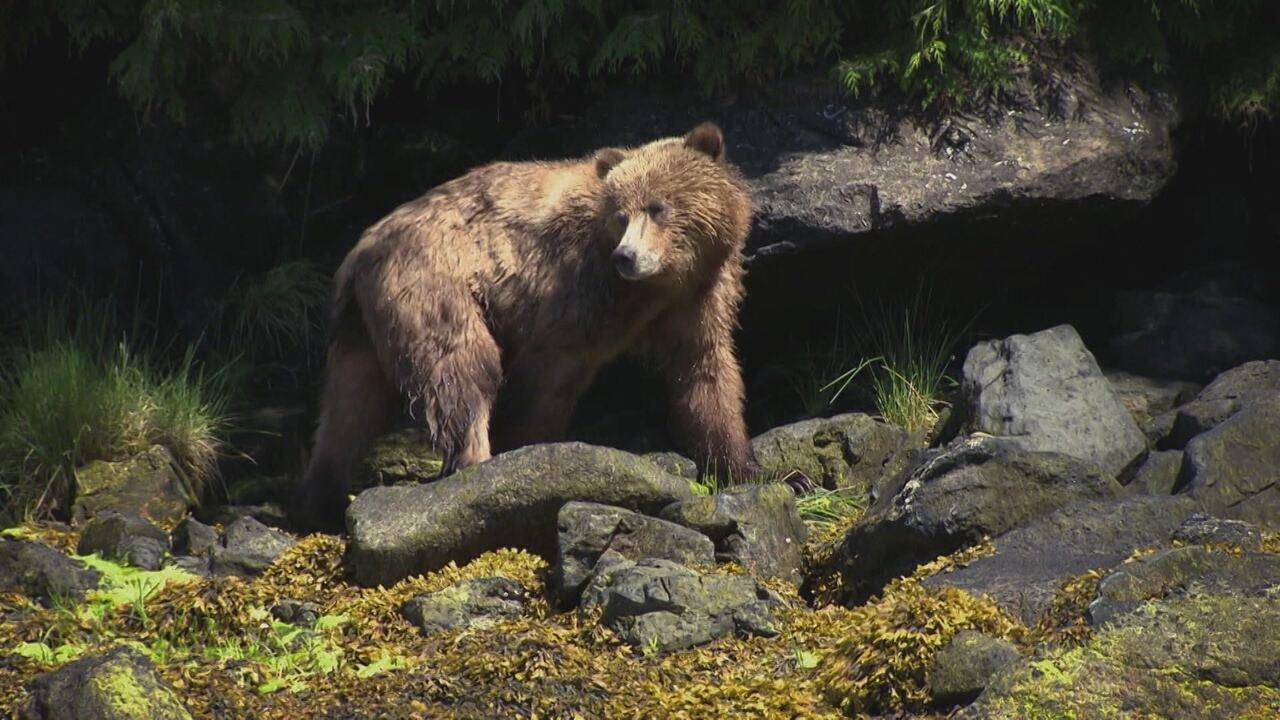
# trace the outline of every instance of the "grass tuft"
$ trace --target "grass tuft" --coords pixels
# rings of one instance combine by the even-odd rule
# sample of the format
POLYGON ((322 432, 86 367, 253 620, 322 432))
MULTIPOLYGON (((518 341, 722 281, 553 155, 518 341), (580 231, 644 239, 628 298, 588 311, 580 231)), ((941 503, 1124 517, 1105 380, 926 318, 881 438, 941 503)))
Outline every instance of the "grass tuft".
POLYGON ((321 314, 328 298, 328 281, 312 262, 304 260, 283 263, 237 284, 231 291, 223 305, 223 312, 231 337, 251 348, 267 350, 275 358, 283 357, 290 348, 309 347, 319 335, 321 314))

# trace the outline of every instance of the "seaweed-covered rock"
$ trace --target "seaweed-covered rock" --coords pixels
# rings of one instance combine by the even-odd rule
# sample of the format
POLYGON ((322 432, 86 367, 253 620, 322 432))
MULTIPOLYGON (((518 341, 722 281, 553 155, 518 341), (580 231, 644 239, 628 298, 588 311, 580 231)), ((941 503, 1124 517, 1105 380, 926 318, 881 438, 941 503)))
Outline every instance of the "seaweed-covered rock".
POLYGON ((796 469, 827 489, 858 488, 865 493, 878 480, 894 457, 909 443, 907 431, 861 413, 853 413, 827 418, 810 419, 772 429, 754 438, 752 444, 760 465, 767 472, 781 476, 796 469))
POLYGON ((525 612, 530 599, 528 590, 515 581, 504 577, 487 577, 465 581, 439 591, 414 597, 403 604, 401 613, 425 634, 465 628, 517 617, 525 612))
POLYGON ((1192 400, 1177 409, 1167 438, 1160 447, 1182 448, 1194 437, 1216 427, 1241 410, 1261 399, 1280 391, 1280 360, 1249 362, 1221 373, 1192 400))
POLYGON ((600 557, 607 552, 632 560, 647 558, 660 558, 683 564, 713 564, 715 560, 715 546, 707 536, 675 523, 639 514, 625 509, 592 503, 570 502, 562 507, 557 518, 558 546, 554 583, 562 606, 569 607, 576 603, 583 586, 591 576, 600 557))
POLYGON ((1195 508, 1194 502, 1184 497, 1141 496, 1117 501, 1086 500, 1074 503, 1008 532, 994 540, 994 554, 975 560, 964 567, 932 576, 925 581, 925 585, 954 587, 989 597, 1028 626, 1034 626, 1050 607, 1057 589, 1066 581, 1092 570, 1106 570, 1117 566, 1136 550, 1165 542, 1195 508))
POLYGON ((41 543, 0 538, 0 591, 21 593, 46 605, 63 599, 81 600, 87 590, 97 587, 101 575, 81 563, 41 543))
POLYGON ((1091 462, 1112 476, 1123 476, 1147 451, 1146 439, 1074 329, 1066 324, 1039 332, 980 343, 970 350, 963 367, 964 416, 968 429, 1009 438, 1029 450, 1057 452, 1091 462))
POLYGON ((583 611, 601 610, 601 623, 614 630, 625 641, 641 649, 651 648, 665 652, 699 645, 730 634, 775 636, 771 606, 775 601, 770 593, 750 577, 742 575, 703 575, 675 563, 659 559, 645 559, 638 562, 619 560, 600 569, 582 593, 583 611))
POLYGON ((34 720, 189 720, 190 715, 168 685, 157 673, 151 661, 133 649, 121 647, 102 655, 86 657, 34 678, 27 684, 30 700, 24 716, 34 720))
POLYGON ((1011 663, 1019 659, 1020 655, 1016 647, 1008 641, 971 630, 964 630, 957 634, 938 652, 928 674, 928 689, 934 704, 943 707, 970 702, 980 694, 995 673, 1011 663))
POLYGON ((83 528, 76 550, 77 554, 84 555, 96 553, 105 558, 122 561, 145 570, 155 570, 159 568, 165 554, 169 549, 169 535, 138 514, 130 512, 103 511, 92 518, 83 528))
POLYGON ((1184 460, 1184 454, 1181 450, 1152 451, 1124 488, 1129 492, 1136 494, 1161 495, 1171 495, 1177 488, 1184 460))
POLYGON ((1191 590, 1219 594, 1265 597, 1275 588, 1280 586, 1280 555, 1253 552, 1239 553, 1193 545, 1164 550, 1116 569, 1100 583, 1096 599, 1089 605, 1088 616, 1093 625, 1106 624, 1150 601, 1176 594, 1185 594, 1191 590))
POLYGON ((365 488, 410 483, 421 483, 436 480, 442 468, 441 454, 431 446, 424 431, 420 429, 409 429, 388 434, 378 439, 361 462, 360 469, 353 478, 352 494, 357 494, 365 488))
POLYGON ((1173 539, 1182 543, 1195 544, 1230 545, 1249 551, 1262 550, 1263 540, 1262 534, 1258 527, 1246 522, 1215 517, 1204 513, 1193 513, 1174 533, 1173 539))
POLYGON ((1166 718, 1271 718, 1280 706, 1280 605, 1274 599, 1233 595, 1191 595, 1150 603, 1143 612, 1132 613, 1098 631, 1084 647, 1052 650, 1043 656, 1013 664, 996 675, 978 700, 959 715, 971 719, 1077 718, 1114 717, 1121 708, 1125 717, 1166 718))
POLYGON ((799 585, 802 580, 803 548, 808 532, 796 509, 794 493, 786 484, 773 484, 733 486, 710 496, 695 498, 670 505, 661 512, 663 518, 695 530, 707 536, 714 542, 718 557, 735 562, 762 578, 780 578, 799 585))
POLYGON ((503 454, 444 479, 429 484, 371 488, 360 494, 346 512, 350 539, 346 559, 355 581, 363 585, 388 585, 408 576, 438 569, 453 561, 463 563, 486 551, 504 547, 527 549, 548 558, 554 557, 556 542, 556 519, 561 506, 572 500, 590 501, 653 513, 673 502, 693 497, 689 482, 666 473, 648 461, 622 451, 578 443, 557 443, 531 446, 503 454))
POLYGON ((73 518, 83 521, 105 510, 113 510, 137 513, 159 523, 177 522, 197 503, 181 474, 177 462, 165 447, 157 445, 130 459, 116 462, 96 461, 75 472, 75 501, 72 508, 73 518))
POLYGON ((895 495, 882 498, 849 531, 836 554, 849 600, 858 601, 877 591, 887 580, 909 573, 918 565, 990 536, 996 536, 1077 500, 1116 497, 1121 486, 1086 462, 1058 453, 1028 451, 1007 439, 978 436, 957 440, 942 450, 928 454, 905 477, 905 483, 895 495))
POLYGON ((1256 400, 1211 430, 1198 435, 1188 443, 1180 484, 1208 512, 1271 526, 1280 526, 1280 431, 1280 391, 1276 391, 1256 400))
POLYGON ((211 569, 216 574, 224 575, 247 576, 258 574, 264 570, 282 553, 294 545, 296 541, 285 533, 262 524, 253 518, 242 517, 226 527, 218 545, 213 548, 211 554, 211 569))

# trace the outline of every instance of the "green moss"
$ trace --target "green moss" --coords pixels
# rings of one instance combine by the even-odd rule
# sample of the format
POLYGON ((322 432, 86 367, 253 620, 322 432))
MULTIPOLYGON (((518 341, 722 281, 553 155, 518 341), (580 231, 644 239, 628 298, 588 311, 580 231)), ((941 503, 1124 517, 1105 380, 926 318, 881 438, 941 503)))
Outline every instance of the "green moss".
POLYGON ((156 718, 190 717, 170 692, 150 678, 140 679, 131 664, 121 659, 103 664, 94 674, 90 681, 93 691, 109 713, 109 717, 142 720, 152 720, 156 718))

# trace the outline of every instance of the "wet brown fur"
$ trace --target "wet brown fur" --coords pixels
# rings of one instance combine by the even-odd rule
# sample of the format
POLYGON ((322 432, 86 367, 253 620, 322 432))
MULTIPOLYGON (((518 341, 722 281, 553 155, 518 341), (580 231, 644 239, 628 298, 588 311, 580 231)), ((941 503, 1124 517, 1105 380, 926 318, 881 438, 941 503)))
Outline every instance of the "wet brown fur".
POLYGON ((744 390, 731 338, 743 293, 741 252, 750 226, 749 196, 739 173, 725 161, 720 130, 706 123, 683 138, 667 138, 633 149, 606 149, 580 161, 497 163, 479 168, 400 207, 367 230, 336 272, 332 314, 333 331, 314 452, 301 491, 303 522, 330 526, 341 517, 351 473, 373 439, 386 430, 405 401, 446 457, 445 473, 483 460, 496 451, 562 438, 575 403, 601 367, 625 352, 641 352, 661 369, 668 383, 672 432, 702 467, 746 475, 757 471, 743 418, 744 390), (621 278, 610 257, 625 229, 619 222, 657 207, 663 212, 643 218, 644 238, 662 255, 661 273, 635 282, 621 278))

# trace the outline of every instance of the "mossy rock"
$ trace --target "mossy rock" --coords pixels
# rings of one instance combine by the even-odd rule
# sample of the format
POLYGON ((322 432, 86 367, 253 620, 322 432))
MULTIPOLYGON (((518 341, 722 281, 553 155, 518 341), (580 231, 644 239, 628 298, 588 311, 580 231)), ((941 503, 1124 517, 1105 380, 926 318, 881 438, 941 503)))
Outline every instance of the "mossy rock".
POLYGON ((26 717, 47 720, 187 720, 191 717, 169 687, 158 675, 150 661, 132 649, 118 648, 104 655, 87 657, 35 678, 27 685, 31 698, 26 711, 26 717))
POLYGON ((1280 605, 1274 599, 1199 595, 1151 603, 1098 633, 1084 647, 1055 651, 1015 665, 998 674, 980 698, 961 715, 966 718, 1275 718, 1280 705, 1280 605))
POLYGON ((130 459, 116 462, 98 461, 77 470, 75 476, 75 499, 72 512, 76 521, 84 521, 103 511, 112 510, 137 513, 163 525, 170 525, 182 519, 198 501, 170 451, 162 446, 156 445, 130 459))
POLYGON ((798 470, 826 489, 856 489, 866 494, 900 453, 918 441, 904 430, 861 413, 855 413, 803 421, 775 428, 753 438, 752 445, 761 467, 770 474, 781 476, 798 470))
POLYGON ((423 431, 418 429, 407 429, 388 434, 377 440, 364 459, 353 481, 352 495, 370 487, 429 482, 437 478, 442 468, 442 455, 432 447, 423 431))

